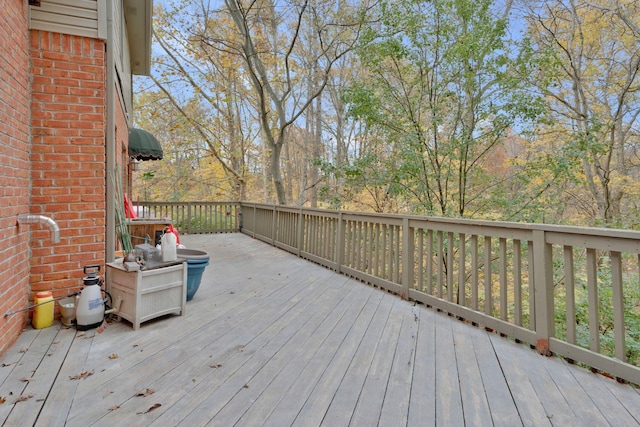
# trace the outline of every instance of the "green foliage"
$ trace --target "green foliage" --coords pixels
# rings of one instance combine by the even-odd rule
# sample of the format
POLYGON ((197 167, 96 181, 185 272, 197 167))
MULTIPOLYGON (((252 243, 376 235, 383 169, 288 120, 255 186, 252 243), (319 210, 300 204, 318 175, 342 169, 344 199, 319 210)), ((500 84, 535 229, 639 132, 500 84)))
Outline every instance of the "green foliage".
MULTIPOLYGON (((613 308, 611 267, 608 256, 600 256, 598 263, 597 275, 598 317, 598 331, 601 353, 611 357, 615 357, 614 324, 614 313, 613 308)), ((625 270, 623 280, 625 336, 625 353, 628 363, 640 366, 640 290, 638 273, 625 270)), ((576 338, 577 344, 585 348, 590 348, 590 310, 586 277, 584 273, 584 265, 585 261, 583 256, 577 256, 574 262, 574 267, 577 273, 575 279, 575 316, 576 338)), ((562 263, 557 257, 554 266, 555 295, 556 299, 555 306, 556 335, 561 339, 566 339, 566 327, 567 323, 566 310, 566 298, 562 263)), ((629 259, 632 265, 635 259, 629 259)))
MULTIPOLYGON (((367 72, 360 81, 353 83, 343 95, 351 118, 362 121, 379 137, 384 138, 385 156, 379 163, 394 173, 376 174, 380 179, 388 178, 387 184, 412 212, 452 216, 463 216, 486 212, 486 203, 501 193, 495 193, 489 198, 482 195, 505 179, 504 174, 491 170, 492 166, 502 169, 505 165, 495 164, 491 158, 501 147, 509 128, 518 120, 537 118, 542 110, 542 102, 525 91, 521 79, 514 70, 522 70, 532 55, 512 55, 505 37, 506 19, 495 18, 492 1, 453 0, 436 2, 406 1, 383 2, 380 22, 369 34, 376 34, 369 43, 361 47, 359 57, 367 72)), ((513 200, 505 193, 504 202, 513 200)))

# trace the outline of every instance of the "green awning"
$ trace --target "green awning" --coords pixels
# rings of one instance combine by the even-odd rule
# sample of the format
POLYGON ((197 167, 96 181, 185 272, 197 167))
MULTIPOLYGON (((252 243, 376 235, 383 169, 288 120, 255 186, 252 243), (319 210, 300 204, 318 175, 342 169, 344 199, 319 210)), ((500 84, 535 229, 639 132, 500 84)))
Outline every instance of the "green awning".
POLYGON ((161 146, 157 139, 150 133, 144 130, 136 128, 130 128, 129 132, 128 153, 131 158, 142 161, 149 160, 161 160, 163 157, 163 151, 161 146))

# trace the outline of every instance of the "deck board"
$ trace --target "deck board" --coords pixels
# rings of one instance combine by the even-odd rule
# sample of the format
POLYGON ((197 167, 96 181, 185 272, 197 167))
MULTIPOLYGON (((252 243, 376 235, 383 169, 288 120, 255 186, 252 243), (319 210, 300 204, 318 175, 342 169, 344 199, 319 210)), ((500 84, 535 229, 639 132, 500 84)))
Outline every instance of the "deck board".
MULTIPOLYGON (((484 388, 484 394, 488 403, 494 426, 498 427, 502 426, 507 427, 522 425, 522 421, 505 377, 503 371, 489 335, 483 330, 472 328, 463 330, 458 329, 463 336, 463 339, 470 339, 473 344, 473 349, 484 388)), ((470 325, 460 325, 466 327, 470 325)))
POLYGON ((436 401, 436 424, 444 426, 457 426, 464 425, 464 418, 462 396, 460 388, 460 372, 458 371, 457 356, 464 357, 464 355, 456 352, 454 341, 453 324, 453 318, 438 315, 434 318, 436 323, 436 331, 435 340, 433 344, 435 348, 435 355, 427 355, 436 358, 436 375, 435 379, 436 383, 435 387, 436 391, 435 397, 436 401))
POLYGON ((437 393, 435 380, 436 376, 436 362, 433 351, 433 347, 435 340, 435 319, 438 314, 432 310, 425 310, 421 309, 413 312, 418 316, 418 326, 416 346, 416 352, 411 390, 411 399, 409 407, 408 420, 408 425, 413 426, 420 426, 426 419, 431 421, 436 419, 436 414, 435 397, 437 393))
POLYGON ((352 424, 357 426, 376 425, 379 419, 385 396, 391 368, 391 361, 394 354, 403 317, 405 304, 400 300, 395 300, 385 323, 381 337, 373 357, 372 363, 364 381, 358 402, 352 417, 352 424))
POLYGON ((39 331, 28 328, 0 359, 0 397, 7 399, 0 407, 1 426, 25 425, 110 426, 222 426, 389 426, 636 425, 640 424, 640 395, 636 389, 555 358, 545 358, 525 346, 346 277, 241 234, 182 236, 187 247, 206 250, 212 255, 199 290, 183 316, 170 315, 145 323, 135 332, 128 321, 111 322, 103 332, 80 332, 57 325, 39 331), (27 392, 34 396, 16 404, 17 397, 27 392), (75 375, 91 372, 85 379, 70 379, 75 375))
POLYGON ((467 331, 468 326, 460 322, 453 322, 452 324, 458 374, 460 382, 460 391, 463 404, 463 409, 464 419, 467 424, 472 425, 483 426, 492 424, 492 419, 491 412, 484 386, 482 373, 476 355, 477 351, 474 345, 474 341, 468 336, 480 331, 467 331))

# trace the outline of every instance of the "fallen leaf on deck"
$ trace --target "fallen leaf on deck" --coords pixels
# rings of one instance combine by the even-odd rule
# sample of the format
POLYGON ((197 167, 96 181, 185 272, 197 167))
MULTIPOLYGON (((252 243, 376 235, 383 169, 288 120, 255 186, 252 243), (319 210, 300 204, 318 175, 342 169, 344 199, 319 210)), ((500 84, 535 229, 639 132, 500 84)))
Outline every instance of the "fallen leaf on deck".
POLYGON ((17 363, 18 362, 12 362, 8 363, 2 363, 2 365, 0 365, 2 367, 7 367, 17 363))
POLYGON ((28 351, 28 347, 24 347, 22 348, 21 348, 19 352, 22 353, 24 353, 28 351))
POLYGON ((6 402, 6 398, 5 398, 1 396, 0 397, 0 404, 2 404, 6 402))
POLYGON ((138 393, 136 396, 146 397, 156 392, 152 389, 148 389, 148 388, 143 391, 138 393))
POLYGON ((116 406, 111 406, 109 409, 109 411, 114 411, 120 408, 120 406, 118 405, 114 405, 116 406))
POLYGON ((246 384, 242 387, 245 388, 249 388, 248 384, 246 384))
POLYGON ((110 359, 117 359, 119 356, 115 353, 114 353, 110 355, 109 358, 110 359))
POLYGON ((93 375, 93 371, 84 371, 80 373, 69 377, 72 380, 84 379, 92 375, 93 375))
POLYGON ((31 377, 22 377, 20 380, 23 382, 29 382, 33 380, 33 378, 31 377))
POLYGON ((136 414, 143 414, 148 413, 159 407, 163 406, 162 405, 158 403, 157 403, 153 405, 146 411, 144 412, 139 412, 136 414))
POLYGON ((30 399, 34 396, 32 393, 28 393, 20 396, 13 402, 15 403, 22 402, 30 399))
POLYGON ((224 366, 220 363, 215 362, 209 365, 212 368, 218 368, 222 366, 224 366))

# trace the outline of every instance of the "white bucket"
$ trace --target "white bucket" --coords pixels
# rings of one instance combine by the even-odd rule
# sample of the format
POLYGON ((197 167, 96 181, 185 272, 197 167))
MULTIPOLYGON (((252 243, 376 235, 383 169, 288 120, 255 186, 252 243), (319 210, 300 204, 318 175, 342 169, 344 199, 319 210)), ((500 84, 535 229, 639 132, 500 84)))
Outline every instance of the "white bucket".
POLYGON ((62 324, 66 326, 72 326, 75 319, 75 298, 66 298, 59 301, 60 306, 61 320, 62 324))

